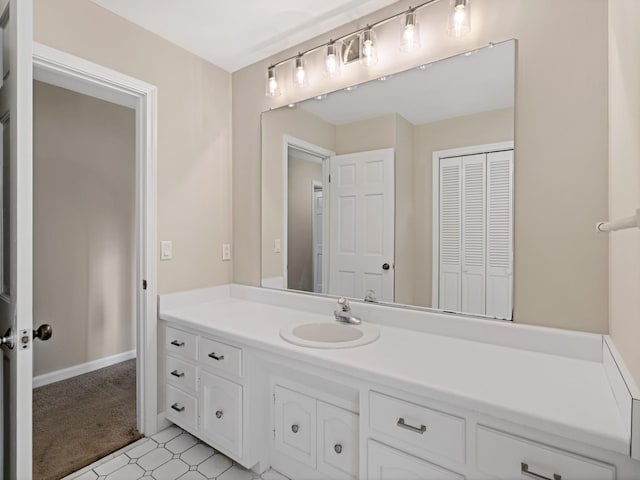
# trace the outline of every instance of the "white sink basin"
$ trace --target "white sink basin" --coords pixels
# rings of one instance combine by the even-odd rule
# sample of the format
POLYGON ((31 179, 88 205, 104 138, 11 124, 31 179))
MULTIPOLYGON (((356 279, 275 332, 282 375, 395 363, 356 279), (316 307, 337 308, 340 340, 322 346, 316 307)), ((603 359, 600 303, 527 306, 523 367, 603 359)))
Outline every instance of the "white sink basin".
POLYGON ((285 340, 296 345, 314 348, 334 349, 339 348, 350 348, 367 344, 377 340, 380 334, 378 329, 372 325, 368 324, 354 325, 335 322, 324 322, 302 323, 298 322, 284 327, 280 330, 280 336, 285 340))

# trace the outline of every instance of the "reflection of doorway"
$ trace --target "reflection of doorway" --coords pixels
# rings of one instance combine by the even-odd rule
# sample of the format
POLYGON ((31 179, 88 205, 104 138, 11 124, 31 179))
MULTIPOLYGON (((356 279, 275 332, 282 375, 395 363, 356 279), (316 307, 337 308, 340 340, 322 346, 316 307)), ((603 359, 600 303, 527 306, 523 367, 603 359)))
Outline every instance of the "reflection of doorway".
POLYGON ((323 257, 323 186, 321 182, 314 181, 312 184, 312 234, 313 256, 313 291, 317 293, 322 293, 324 284, 322 267, 323 257))
POLYGON ((281 283, 283 288, 314 292, 326 292, 326 283, 323 279, 328 256, 324 250, 327 244, 328 224, 328 217, 322 214, 328 207, 326 202, 329 189, 329 170, 328 159, 335 153, 327 149, 296 138, 285 135, 283 145, 284 198, 283 203, 283 236, 281 244, 281 251, 283 259, 283 277, 281 283), (316 201, 322 205, 320 211, 316 207, 316 201), (318 219, 322 221, 320 225, 315 225, 318 219), (317 219, 316 211, 320 215, 317 219))

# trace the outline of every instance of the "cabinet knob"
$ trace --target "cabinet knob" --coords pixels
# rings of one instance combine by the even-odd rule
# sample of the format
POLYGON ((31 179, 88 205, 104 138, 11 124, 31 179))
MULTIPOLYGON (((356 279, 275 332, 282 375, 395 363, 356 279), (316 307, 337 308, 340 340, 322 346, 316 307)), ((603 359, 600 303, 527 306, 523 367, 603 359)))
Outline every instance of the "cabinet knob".
POLYGON ((334 446, 334 450, 337 454, 341 454, 343 449, 342 444, 337 444, 335 445, 334 446))
POLYGON ((216 414, 216 418, 221 419, 223 416, 223 412, 222 410, 218 410, 217 412, 216 410, 215 416, 216 414))
POLYGON ((291 429, 293 433, 297 433, 299 430, 299 426, 296 424, 295 424, 291 426, 291 429))

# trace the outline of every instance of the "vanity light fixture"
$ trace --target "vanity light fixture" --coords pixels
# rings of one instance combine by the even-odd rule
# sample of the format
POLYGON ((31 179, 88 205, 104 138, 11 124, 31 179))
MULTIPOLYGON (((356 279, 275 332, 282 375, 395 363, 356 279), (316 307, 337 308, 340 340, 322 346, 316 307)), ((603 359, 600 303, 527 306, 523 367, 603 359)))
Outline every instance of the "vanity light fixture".
POLYGON ((401 29, 400 48, 402 51, 409 52, 416 50, 420 48, 420 39, 419 26, 415 9, 411 8, 401 17, 401 29))
POLYGON ((361 49, 361 54, 360 61, 366 65, 369 66, 376 64, 378 60, 376 39, 376 35, 372 28, 368 26, 365 30, 362 31, 360 39, 361 49))
POLYGON ((308 86, 307 73, 305 67, 305 62, 303 54, 299 54, 295 59, 295 67, 293 73, 293 82, 295 86, 300 88, 308 86))
POLYGON ((449 0, 450 4, 449 11, 449 34, 456 37, 461 37, 470 32, 470 0, 449 0))
POLYGON ((266 95, 271 97, 275 97, 280 95, 280 90, 276 75, 275 65, 273 65, 268 68, 267 73, 267 86, 266 95))
POLYGON ((334 40, 330 40, 326 47, 325 64, 325 71, 329 77, 337 77, 340 73, 341 62, 340 53, 341 50, 334 40))

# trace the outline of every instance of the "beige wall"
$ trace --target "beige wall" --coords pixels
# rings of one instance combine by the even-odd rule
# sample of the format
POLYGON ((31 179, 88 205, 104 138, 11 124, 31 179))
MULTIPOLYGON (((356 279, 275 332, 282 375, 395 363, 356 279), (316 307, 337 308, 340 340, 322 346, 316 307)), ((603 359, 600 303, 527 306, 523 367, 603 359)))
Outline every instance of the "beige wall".
POLYGON ((396 119, 396 115, 390 114, 379 117, 343 125, 336 126, 336 154, 346 154, 379 149, 395 147, 396 139, 396 133, 395 129, 396 119))
POLYGON ((54 336, 34 349, 34 375, 39 375, 135 349, 135 112, 130 109, 35 81, 34 88, 34 317, 41 323, 50 323, 54 328, 54 336))
MULTIPOLYGON (((428 7, 420 17, 422 33, 429 32, 429 40, 418 54, 404 55, 397 52, 397 26, 394 21, 377 30, 380 48, 378 64, 368 69, 358 65, 345 66, 339 79, 327 80, 310 72, 310 87, 302 93, 288 88, 286 71, 282 69, 283 95, 274 100, 264 96, 264 76, 269 64, 409 7, 410 3, 403 0, 387 8, 243 69, 233 74, 233 167, 234 193, 233 204, 236 259, 233 265, 234 281, 256 285, 260 284, 260 112, 265 110, 475 48, 494 42, 515 38, 518 42, 516 90, 516 168, 515 175, 516 209, 515 306, 519 309, 518 322, 597 332, 607 332, 607 258, 608 240, 594 231, 593 225, 607 214, 607 153, 608 149, 607 72, 607 0, 486 0, 474 3, 472 33, 461 39, 446 36, 447 2, 438 2, 428 7), (553 202, 539 200, 541 193, 553 202)), ((309 65, 318 64, 319 60, 310 54, 309 65)))
MULTIPOLYGON (((159 262, 158 292, 163 293, 227 283, 231 280, 231 262, 221 262, 221 245, 231 241, 231 75, 215 66, 86 0, 34 0, 34 36, 36 41, 124 73, 157 86, 158 92, 158 240, 172 240, 174 260, 159 262)), ((258 196, 258 182, 252 188, 258 196)), ((258 131, 258 116, 254 122, 258 131)), ((244 255, 241 248, 236 255, 244 255)))
MULTIPOLYGON (((262 184, 258 178, 256 185, 253 170, 235 173, 246 178, 246 182, 240 182, 235 187, 245 194, 237 196, 253 197, 258 192, 262 192, 262 224, 264 228, 261 238, 260 226, 254 234, 259 245, 262 238, 262 278, 282 277, 283 262, 281 253, 274 253, 274 239, 281 239, 284 245, 283 233, 284 175, 283 169, 284 155, 284 134, 328 150, 335 151, 335 127, 300 108, 269 111, 261 125, 265 141, 262 145, 262 156, 265 162, 256 164, 257 173, 262 171, 262 184), (261 185, 268 186, 262 190, 261 185)), ((260 256, 255 257, 258 278, 257 284, 260 285, 260 256)), ((247 255, 242 249, 242 254, 236 256, 236 261, 242 262, 241 255, 247 255)), ((245 217, 234 217, 234 223, 243 221, 245 217)), ((260 224, 260 203, 258 203, 258 221, 260 224)), ((239 237, 240 245, 247 240, 243 237, 239 237)))
POLYGON ((288 169, 288 225, 287 229, 288 241, 288 269, 287 276, 288 284, 287 288, 306 291, 313 291, 313 243, 312 239, 313 205, 312 194, 314 181, 322 184, 322 164, 289 156, 288 169))
MULTIPOLYGON (((640 205, 640 32, 636 22, 640 15, 640 3, 636 0, 609 0, 609 187, 609 217, 615 219, 630 216, 640 205)), ((609 255, 610 333, 636 383, 640 385, 640 349, 637 344, 640 337, 640 232, 636 229, 609 233, 609 255)))

